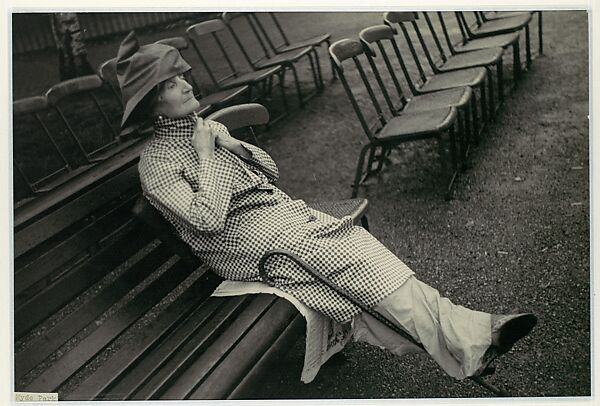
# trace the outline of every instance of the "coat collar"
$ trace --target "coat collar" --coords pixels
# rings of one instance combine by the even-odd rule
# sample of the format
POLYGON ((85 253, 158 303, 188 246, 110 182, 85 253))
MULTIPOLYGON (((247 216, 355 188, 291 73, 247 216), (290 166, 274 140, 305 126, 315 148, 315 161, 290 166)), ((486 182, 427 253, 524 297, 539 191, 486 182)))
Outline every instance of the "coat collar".
POLYGON ((154 134, 159 137, 180 138, 187 138, 192 137, 196 121, 194 114, 190 114, 179 118, 171 118, 164 116, 156 116, 154 122, 154 134))

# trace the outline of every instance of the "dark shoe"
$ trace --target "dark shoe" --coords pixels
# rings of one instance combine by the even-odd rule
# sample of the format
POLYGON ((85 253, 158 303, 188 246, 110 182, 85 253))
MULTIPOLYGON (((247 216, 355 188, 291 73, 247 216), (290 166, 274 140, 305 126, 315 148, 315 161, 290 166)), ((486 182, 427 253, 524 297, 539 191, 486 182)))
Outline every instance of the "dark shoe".
POLYGON ((524 314, 504 315, 492 315, 491 328, 492 338, 496 337, 497 339, 493 345, 497 346, 501 354, 508 352, 517 341, 530 333, 533 328, 537 323, 537 317, 530 313, 522 313, 524 314))
POLYGON ((530 313, 522 313, 524 314, 502 315, 492 315, 491 324, 492 344, 487 350, 483 357, 481 367, 472 376, 483 376, 488 374, 493 369, 490 366, 491 362, 501 355, 509 351, 516 342, 527 335, 537 323, 537 317, 530 313))

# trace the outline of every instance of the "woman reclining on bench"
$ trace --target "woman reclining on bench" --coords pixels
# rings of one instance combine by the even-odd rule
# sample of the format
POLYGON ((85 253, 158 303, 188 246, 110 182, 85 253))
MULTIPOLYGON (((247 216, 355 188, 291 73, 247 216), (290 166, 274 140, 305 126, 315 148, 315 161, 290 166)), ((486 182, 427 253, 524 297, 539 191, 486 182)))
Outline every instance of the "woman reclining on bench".
MULTIPOLYGON (((460 379, 479 376, 494 358, 508 351, 516 341, 528 334, 538 320, 533 314, 496 315, 470 310, 440 296, 437 290, 419 281, 408 267, 363 228, 353 225, 349 217, 340 220, 313 214, 302 200, 293 200, 272 184, 278 178, 278 170, 272 159, 261 149, 233 138, 224 125, 197 117, 194 112, 200 107, 183 75, 190 67, 175 48, 158 44, 140 46, 133 32, 122 42, 117 59, 117 72, 125 107, 122 126, 134 125, 144 118, 154 118, 154 136, 139 160, 139 172, 144 195, 176 229, 179 235, 214 272, 228 280, 261 281, 258 264, 262 255, 273 248, 289 250, 322 273, 336 284, 391 320, 412 336, 450 376, 460 379)), ((296 262, 278 256, 267 264, 271 283, 317 311, 339 322, 360 318, 364 329, 361 339, 399 354, 412 348, 405 338, 399 336, 395 342, 381 340, 379 321, 363 316, 360 309, 311 277, 296 262)))

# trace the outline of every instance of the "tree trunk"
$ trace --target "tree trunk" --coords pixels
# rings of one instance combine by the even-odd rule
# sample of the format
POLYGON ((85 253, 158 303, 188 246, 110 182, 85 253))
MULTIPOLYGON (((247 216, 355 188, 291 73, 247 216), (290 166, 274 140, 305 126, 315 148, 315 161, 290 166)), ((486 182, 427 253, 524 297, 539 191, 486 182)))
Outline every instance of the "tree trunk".
POLYGON ((59 55, 59 69, 61 81, 64 80, 95 73, 87 59, 87 53, 83 39, 78 18, 76 13, 55 13, 50 15, 51 26, 54 38, 59 55))

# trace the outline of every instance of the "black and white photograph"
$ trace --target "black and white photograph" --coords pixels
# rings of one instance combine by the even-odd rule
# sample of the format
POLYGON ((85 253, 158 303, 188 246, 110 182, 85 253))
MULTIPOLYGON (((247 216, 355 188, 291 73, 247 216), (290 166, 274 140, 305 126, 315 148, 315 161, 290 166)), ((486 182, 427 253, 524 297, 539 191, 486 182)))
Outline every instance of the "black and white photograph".
POLYGON ((8 374, 11 401, 120 401, 225 400, 313 401, 436 400, 595 402, 594 305, 591 103, 591 5, 550 8, 480 4, 436 7, 397 3, 384 8, 287 8, 274 3, 271 8, 167 5, 124 9, 12 5, 7 9, 9 74, 7 113, 9 261, 7 276, 10 308, 8 374))

